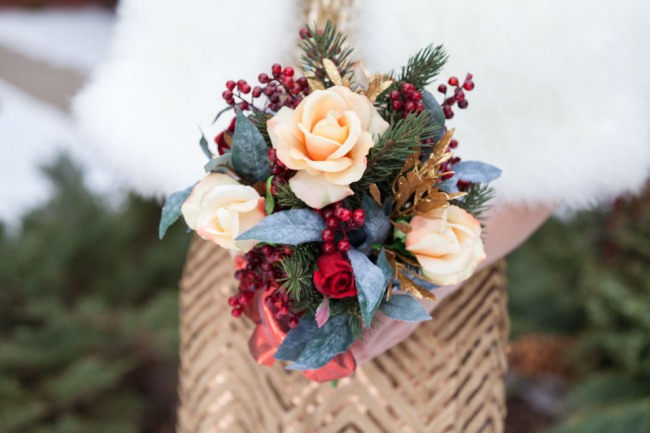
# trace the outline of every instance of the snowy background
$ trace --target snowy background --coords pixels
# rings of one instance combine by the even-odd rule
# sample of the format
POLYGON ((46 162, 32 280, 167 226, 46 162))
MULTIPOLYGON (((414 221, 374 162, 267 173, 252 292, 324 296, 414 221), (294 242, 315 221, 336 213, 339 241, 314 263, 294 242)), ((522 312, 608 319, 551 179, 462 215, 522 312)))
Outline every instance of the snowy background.
POLYGON ((62 152, 67 152, 85 168, 87 183, 92 190, 114 198, 120 195, 111 177, 102 167, 101 161, 95 160, 76 132, 72 119, 65 104, 53 105, 30 94, 29 84, 17 84, 7 77, 11 62, 24 59, 31 67, 42 68, 42 77, 37 79, 47 80, 47 71, 54 68, 63 75, 67 73, 74 77, 86 77, 106 57, 113 27, 114 17, 112 11, 96 8, 76 9, 42 9, 33 11, 18 9, 0 9, 0 156, 0 221, 12 226, 18 225, 21 215, 47 198, 49 185, 41 174, 39 167, 51 161, 53 157, 62 152))

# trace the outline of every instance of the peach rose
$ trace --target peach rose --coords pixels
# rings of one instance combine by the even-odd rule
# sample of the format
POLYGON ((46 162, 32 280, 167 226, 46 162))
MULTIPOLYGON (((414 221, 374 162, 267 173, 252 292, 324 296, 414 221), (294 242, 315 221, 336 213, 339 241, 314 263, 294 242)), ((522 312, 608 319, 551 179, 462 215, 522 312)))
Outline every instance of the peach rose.
POLYGON ((436 209, 426 216, 414 216, 410 223, 412 230, 406 237, 406 249, 415 255, 422 269, 424 276, 434 283, 440 285, 449 285, 461 282, 470 277, 480 262, 486 259, 481 236, 481 225, 474 217, 464 210, 456 206, 450 206, 446 208, 436 209))
POLYGON ((269 135, 278 157, 288 168, 299 171, 290 179, 289 183, 294 194, 312 208, 319 209, 353 194, 349 184, 358 181, 362 177, 367 165, 366 156, 383 132, 388 128, 388 124, 378 113, 368 98, 353 92, 348 87, 337 86, 324 90, 316 90, 306 97, 294 110, 284 107, 267 122, 269 135))
POLYGON ((194 230, 203 238, 211 241, 224 248, 236 251, 247 252, 255 246, 257 242, 253 240, 241 241, 234 241, 238 236, 260 222, 265 216, 265 199, 261 197, 254 188, 240 184, 229 176, 224 174, 209 174, 194 187, 191 194, 182 206, 181 210, 184 218, 189 227, 194 230))

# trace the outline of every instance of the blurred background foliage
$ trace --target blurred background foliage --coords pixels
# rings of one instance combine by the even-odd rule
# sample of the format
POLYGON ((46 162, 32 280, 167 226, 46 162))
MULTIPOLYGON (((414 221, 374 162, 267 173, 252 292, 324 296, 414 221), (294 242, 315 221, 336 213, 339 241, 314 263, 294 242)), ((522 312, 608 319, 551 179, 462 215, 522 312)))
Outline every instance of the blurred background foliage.
MULTIPOLYGON (((20 231, 0 229, 0 433, 68 433, 85 432, 156 433, 173 432, 174 423, 178 338, 177 286, 190 236, 177 224, 162 242, 156 236, 160 204, 130 195, 119 205, 87 192, 80 169, 64 155, 44 170, 55 190, 49 202, 25 215, 20 231)), ((551 219, 523 246, 509 258, 512 341, 508 432, 597 433, 650 433, 650 191, 635 199, 620 199, 609 208, 581 213, 565 221, 551 219)))

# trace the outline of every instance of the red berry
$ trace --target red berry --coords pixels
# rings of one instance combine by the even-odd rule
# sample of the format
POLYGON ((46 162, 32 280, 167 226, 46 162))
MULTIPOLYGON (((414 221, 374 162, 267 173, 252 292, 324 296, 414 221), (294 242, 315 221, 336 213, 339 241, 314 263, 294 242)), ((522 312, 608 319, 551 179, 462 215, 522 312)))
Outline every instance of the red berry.
POLYGON ((282 69, 281 65, 276 63, 272 65, 272 73, 275 78, 279 77, 281 73, 282 69))
POLYGON ((228 80, 226 84, 227 89, 231 91, 236 87, 236 85, 235 81, 231 80, 228 80))
POLYGON ((409 93, 414 91, 415 89, 414 85, 410 83, 402 83, 401 86, 402 92, 405 93, 409 93))
POLYGON ((328 228, 335 229, 338 227, 339 222, 335 217, 331 217, 326 219, 326 225, 328 228))
POLYGON ((466 81, 471 81, 473 78, 473 74, 469 73, 468 73, 466 77, 466 81))
POLYGON ((246 83, 244 83, 240 88, 241 92, 245 94, 247 94, 251 92, 251 86, 246 83))
POLYGON ((239 104, 239 106, 240 110, 244 111, 248 109, 249 108, 249 104, 245 101, 244 101, 239 104))
POLYGON ((469 80, 467 81, 465 81, 464 85, 463 83, 463 88, 468 91, 469 91, 473 90, 475 86, 473 82, 474 81, 469 80))
POLYGON ((272 162, 275 162, 277 157, 276 154, 276 150, 274 149, 269 149, 268 153, 267 151, 267 155, 268 159, 272 162))
POLYGON ((419 101, 416 105, 416 109, 420 114, 425 108, 424 103, 421 101, 419 101))
POLYGON ((466 109, 468 106, 468 101, 465 99, 464 99, 458 102, 459 109, 466 109))
POLYGON ((261 96, 262 91, 261 87, 257 86, 255 86, 252 91, 252 94, 253 98, 257 98, 261 96))
POLYGON ((301 39, 306 39, 312 36, 307 28, 301 28, 299 32, 299 35, 301 39))
POLYGON ((398 100, 392 100, 392 104, 391 102, 392 108, 396 111, 398 111, 402 109, 403 108, 403 104, 402 101, 398 100))
POLYGON ((292 78, 288 76, 284 76, 281 80, 284 86, 289 89, 293 86, 294 82, 292 78))
POLYGON ((297 327, 299 323, 299 321, 294 317, 292 317, 289 321, 289 327, 292 328, 292 329, 297 327))
POLYGON ((294 73, 294 69, 292 67, 288 66, 284 68, 283 75, 290 77, 293 77, 294 73))
POLYGON ((443 112, 446 119, 450 119, 454 117, 454 115, 453 111, 450 106, 445 105, 444 107, 443 105, 443 112))
POLYGON ((346 222, 350 220, 352 216, 352 212, 349 209, 342 207, 335 209, 335 217, 344 222, 346 222))
POLYGON ((447 92, 447 88, 445 84, 442 84, 438 86, 438 91, 443 94, 447 92))
POLYGON ((353 213, 353 221, 359 225, 363 225, 365 221, 365 211, 362 209, 356 209, 353 213))
POLYGON ((327 219, 333 217, 334 215, 334 211, 332 208, 328 208, 324 210, 323 209, 322 214, 323 218, 327 219))
POLYGON ((321 236, 324 242, 333 242, 335 237, 335 233, 333 230, 328 228, 322 231, 322 235, 321 236))
POLYGON ((346 239, 342 239, 342 240, 338 242, 337 248, 339 252, 344 253, 350 250, 350 242, 346 239))
POLYGON ((463 91, 459 89, 458 87, 454 97, 457 100, 455 101, 459 101, 459 102, 465 99, 465 95, 463 91))
POLYGON ((227 101, 233 98, 233 92, 229 90, 224 90, 222 94, 223 99, 227 101))
POLYGON ((293 85, 291 88, 291 93, 296 95, 300 93, 302 90, 302 86, 296 82, 293 85))
POLYGON ((265 256, 267 256, 271 255, 273 251, 273 247, 269 245, 265 245, 262 247, 262 251, 265 256))
POLYGON ((457 77, 452 77, 448 79, 448 84, 452 86, 458 86, 459 82, 457 77))
POLYGON ((452 150, 453 149, 457 148, 458 144, 458 141, 456 139, 452 139, 449 144, 449 146, 452 150))
POLYGON ((416 102, 420 101, 422 98, 422 97, 421 93, 415 91, 411 93, 410 96, 411 101, 416 102))
POLYGON ((268 75, 266 73, 262 73, 258 75, 258 81, 263 84, 264 84, 268 83, 270 79, 268 75))
POLYGON ((232 316, 236 318, 239 318, 242 314, 243 311, 241 307, 237 308, 234 308, 231 312, 232 316))
POLYGON ((241 89, 241 87, 247 84, 246 80, 241 79, 239 80, 238 80, 236 84, 239 89, 240 91, 241 89))
POLYGON ((400 94, 398 90, 392 90, 389 94, 390 99, 394 100, 398 100, 400 98, 400 94))
POLYGON ((408 101, 405 105, 405 109, 407 112, 411 112, 415 111, 416 107, 416 104, 413 102, 412 101, 408 101))
POLYGON ((298 78, 296 81, 300 86, 306 89, 307 87, 308 89, 308 80, 305 76, 298 78))
POLYGON ((334 243, 330 242, 326 243, 324 243, 322 247, 322 250, 324 254, 329 255, 334 253, 336 249, 334 245, 334 243))
POLYGON ((447 98, 444 103, 445 104, 451 107, 452 106, 454 105, 456 101, 454 97, 449 97, 451 98, 447 98))
POLYGON ((228 298, 228 304, 230 307, 234 307, 239 304, 239 302, 237 296, 232 296, 228 298))

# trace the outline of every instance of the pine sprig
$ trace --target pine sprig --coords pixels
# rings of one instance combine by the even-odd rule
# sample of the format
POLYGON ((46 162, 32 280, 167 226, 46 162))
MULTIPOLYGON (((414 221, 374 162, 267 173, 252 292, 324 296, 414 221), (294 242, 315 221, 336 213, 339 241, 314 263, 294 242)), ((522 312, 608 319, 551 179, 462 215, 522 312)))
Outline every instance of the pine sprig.
POLYGON ((430 122, 430 115, 426 110, 425 112, 408 116, 395 122, 386 130, 377 143, 369 152, 367 169, 362 179, 352 185, 352 189, 358 194, 366 191, 373 182, 378 185, 382 194, 387 193, 387 189, 392 183, 393 178, 403 166, 407 157, 421 146, 420 138, 431 134, 434 126, 430 122))
POLYGON ((318 244, 309 243, 298 246, 294 249, 292 254, 279 262, 280 268, 287 276, 278 280, 282 284, 279 290, 283 290, 292 302, 293 307, 298 311, 302 311, 306 310, 313 314, 323 298, 313 285, 313 276, 315 263, 319 252, 318 244))
POLYGON ((306 26, 310 36, 304 39, 300 46, 302 51, 301 60, 301 66, 307 76, 312 76, 323 83, 327 87, 334 85, 331 81, 323 64, 323 59, 330 59, 338 68, 340 74, 344 81, 352 78, 353 74, 352 65, 349 60, 350 54, 354 50, 346 45, 346 36, 338 30, 336 26, 329 21, 326 22, 325 28, 319 31, 315 24, 306 26))
POLYGON ((249 119, 253 124, 259 131, 264 138, 267 144, 271 143, 267 127, 267 122, 272 116, 272 115, 263 111, 259 110, 255 110, 250 114, 249 119))
POLYGON ((281 208, 286 209, 301 209, 309 207, 294 194, 290 187, 288 183, 283 182, 277 184, 276 189, 275 198, 276 202, 281 208))
POLYGON ((442 45, 436 46, 430 45, 419 51, 409 59, 407 65, 403 66, 398 81, 401 82, 407 82, 413 84, 418 89, 422 89, 433 81, 442 69, 447 61, 448 57, 442 45))
POLYGON ((495 197, 495 192, 494 188, 487 184, 472 184, 467 192, 467 194, 462 201, 458 201, 458 206, 470 213, 476 218, 480 220, 485 212, 491 207, 488 202, 495 197))

